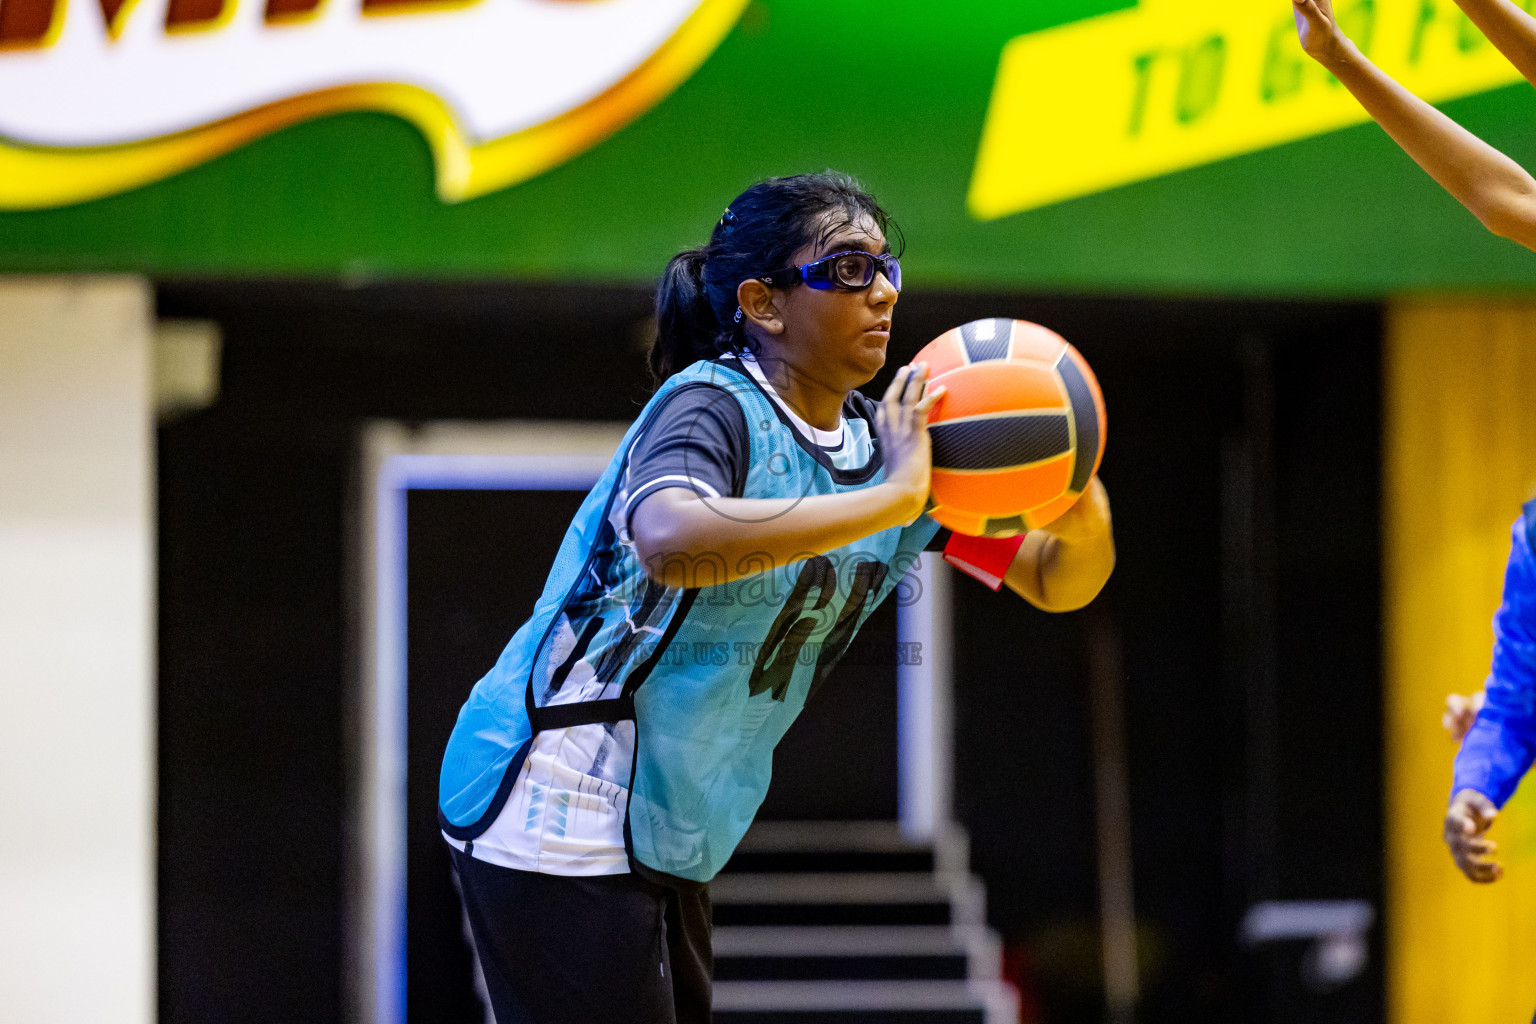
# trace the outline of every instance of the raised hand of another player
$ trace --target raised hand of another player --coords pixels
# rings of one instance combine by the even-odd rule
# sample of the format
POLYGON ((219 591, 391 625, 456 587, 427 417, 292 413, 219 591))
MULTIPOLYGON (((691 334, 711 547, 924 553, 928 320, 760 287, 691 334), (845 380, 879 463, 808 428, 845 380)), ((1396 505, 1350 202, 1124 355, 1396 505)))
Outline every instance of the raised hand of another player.
POLYGON ((1447 695, 1442 720, 1442 725, 1456 742, 1461 742, 1470 730, 1485 701, 1485 691, 1480 691, 1470 697, 1455 693, 1447 695))
POLYGON ((1324 64, 1331 63, 1341 58, 1348 44, 1347 40, 1340 29, 1333 10, 1331 0, 1293 0, 1293 11, 1302 48, 1310 56, 1324 64))
POLYGON ((1497 845, 1485 837, 1499 811, 1486 796, 1474 790, 1466 789, 1455 794, 1445 817, 1444 826, 1444 839, 1459 869, 1473 882, 1484 884, 1495 882, 1503 876, 1503 867, 1494 860, 1497 845))
POLYGON ((926 390, 928 368, 924 362, 900 367, 876 411, 876 428, 883 456, 886 483, 891 484, 907 495, 914 505, 909 523, 921 515, 929 494, 932 458, 930 437, 927 428, 929 412, 946 391, 943 386, 926 390))

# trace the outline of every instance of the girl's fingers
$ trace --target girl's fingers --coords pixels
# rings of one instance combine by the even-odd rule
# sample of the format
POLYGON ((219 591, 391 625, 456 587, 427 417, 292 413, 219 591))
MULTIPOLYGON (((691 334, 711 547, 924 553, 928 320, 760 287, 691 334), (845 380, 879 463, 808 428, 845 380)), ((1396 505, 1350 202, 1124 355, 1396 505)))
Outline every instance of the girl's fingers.
POLYGON ((916 363, 911 366, 911 371, 907 380, 907 387, 903 400, 904 404, 913 405, 921 399, 927 383, 927 363, 916 363))
POLYGON ((882 400, 884 402, 900 402, 911 367, 903 366, 897 371, 882 400))

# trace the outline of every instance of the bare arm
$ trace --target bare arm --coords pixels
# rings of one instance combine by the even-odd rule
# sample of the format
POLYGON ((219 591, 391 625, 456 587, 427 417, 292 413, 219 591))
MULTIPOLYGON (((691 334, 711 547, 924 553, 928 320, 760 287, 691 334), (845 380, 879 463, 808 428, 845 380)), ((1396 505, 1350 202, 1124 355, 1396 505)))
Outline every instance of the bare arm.
POLYGON ((645 497, 633 516, 633 529, 637 549, 650 578, 671 587, 687 588, 716 585, 839 548, 871 534, 914 521, 924 507, 921 496, 915 502, 890 482, 856 491, 798 499, 702 498, 686 488, 665 488, 645 497))
POLYGON ((1491 231, 1536 250, 1536 181, 1519 165, 1401 86, 1369 61, 1338 29, 1329 0, 1293 0, 1303 47, 1307 53, 1332 72, 1401 148, 1491 231))
POLYGON ((1531 84, 1536 84, 1536 19, 1510 0, 1456 0, 1457 4, 1483 33, 1531 84))
POLYGON ((1107 492, 1096 476, 1075 505, 1049 526, 1029 532, 1004 577, 1005 585, 1037 607, 1046 611, 1061 612, 1079 609, 1093 600, 1107 581, 1115 566, 1115 550, 1107 492))
POLYGON ((900 369, 875 414, 887 474, 882 484, 839 494, 774 499, 730 498, 703 499, 686 488, 664 488, 644 497, 632 515, 632 531, 637 550, 650 578, 671 587, 691 588, 725 583, 839 548, 874 533, 916 521, 925 506, 929 490, 931 446, 927 429, 928 412, 945 391, 941 386, 924 395, 927 373, 923 364, 900 369))

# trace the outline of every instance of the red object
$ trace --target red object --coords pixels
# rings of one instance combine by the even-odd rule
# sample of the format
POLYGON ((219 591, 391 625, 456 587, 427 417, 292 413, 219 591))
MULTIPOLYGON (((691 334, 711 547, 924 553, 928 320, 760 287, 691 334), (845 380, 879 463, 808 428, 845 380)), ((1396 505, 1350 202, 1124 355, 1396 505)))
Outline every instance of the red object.
POLYGON ((942 554, 945 561, 983 583, 994 591, 999 590, 1007 571, 1024 540, 1024 536, 992 538, 971 536, 953 532, 942 554))

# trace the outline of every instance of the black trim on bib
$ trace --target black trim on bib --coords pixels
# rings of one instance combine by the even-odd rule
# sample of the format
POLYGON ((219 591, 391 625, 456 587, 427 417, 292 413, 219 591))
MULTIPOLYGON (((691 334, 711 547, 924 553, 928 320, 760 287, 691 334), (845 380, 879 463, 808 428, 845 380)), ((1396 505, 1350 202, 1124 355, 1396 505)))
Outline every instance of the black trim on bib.
POLYGON ((531 720, 535 735, 544 731, 569 728, 585 725, 634 720, 634 702, 631 696, 618 698, 581 701, 535 708, 531 720))
POLYGON ((773 397, 767 393, 739 360, 731 356, 724 356, 714 360, 717 364, 741 375, 763 398, 794 439, 797 445, 829 473, 836 484, 855 485, 867 482, 883 467, 883 455, 874 422, 863 415, 851 399, 845 400, 842 411, 844 416, 866 420, 873 445, 871 456, 865 466, 855 470, 845 470, 838 468, 824 450, 802 434, 773 397))
POLYGON ((684 591, 662 637, 645 661, 635 668, 626 679, 620 695, 624 698, 631 698, 648 677, 665 652, 681 626, 699 592, 699 588, 691 588, 684 591))
POLYGON ((596 615, 589 623, 566 659, 553 673, 546 695, 546 700, 561 689, 570 672, 586 653, 591 642, 604 624, 604 618, 596 615))
POLYGON ((437 809, 438 824, 443 832, 454 839, 469 841, 477 838, 487 830, 502 811, 533 744, 533 737, 529 737, 515 752, 486 811, 475 821, 463 826, 454 825, 446 816, 439 805, 437 809))

